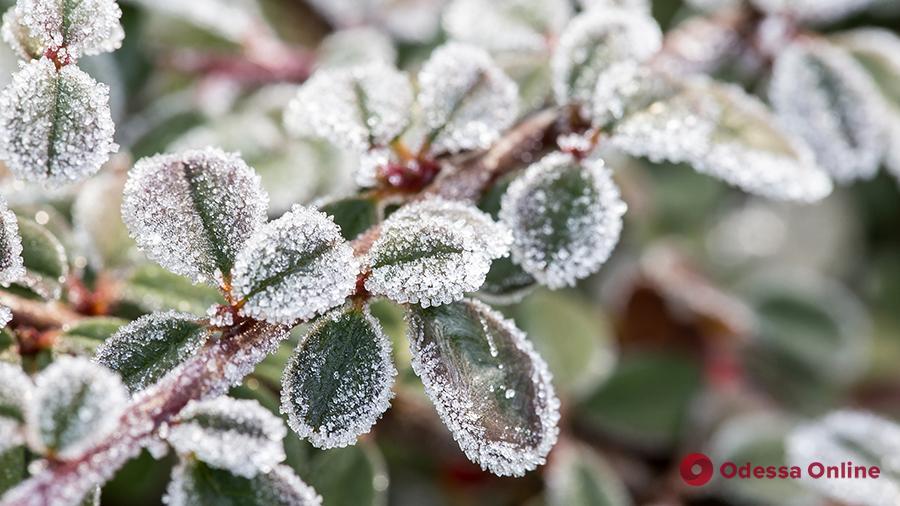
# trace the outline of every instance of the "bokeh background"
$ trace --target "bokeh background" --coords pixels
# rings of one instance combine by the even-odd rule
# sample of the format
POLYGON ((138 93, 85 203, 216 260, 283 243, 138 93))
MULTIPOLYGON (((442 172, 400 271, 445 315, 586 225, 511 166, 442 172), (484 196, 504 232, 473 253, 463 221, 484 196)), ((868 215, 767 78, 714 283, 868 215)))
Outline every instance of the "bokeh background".
MULTIPOLYGON (((399 377, 391 410, 356 447, 319 451, 288 434, 289 463, 332 505, 399 505, 758 504, 829 504, 819 496, 791 481, 715 481, 700 489, 689 489, 677 475, 681 456, 699 450, 713 457, 763 465, 783 463, 783 437, 797 424, 843 407, 853 407, 900 419, 900 184, 883 170, 872 180, 839 187, 832 196, 815 205, 779 204, 748 196, 685 166, 614 157, 608 159, 628 205, 623 238, 607 266, 571 291, 536 290, 518 304, 499 307, 523 328, 549 363, 563 405, 562 436, 547 465, 521 479, 492 477, 467 460, 442 425, 410 368, 401 309, 381 301, 374 309, 392 335, 399 377)), ((146 262, 133 246, 118 216, 123 176, 134 159, 161 152, 213 144, 240 152, 260 174, 272 198, 271 215, 276 217, 291 205, 353 190, 353 158, 320 142, 291 139, 285 134, 280 116, 299 83, 319 62, 381 55, 413 70, 445 36, 428 30, 429 16, 412 0, 392 28, 404 41, 362 30, 321 41, 334 30, 330 20, 300 0, 123 0, 125 45, 115 53, 84 59, 83 68, 109 86, 120 152, 99 175, 77 187, 53 192, 3 179, 0 185, 12 208, 48 230, 65 248, 69 273, 79 282, 59 287, 81 311, 106 317, 110 326, 150 311, 171 308, 202 314, 219 296, 146 262)), ((174 458, 156 460, 145 454, 122 469, 103 491, 103 505, 159 505, 174 458)), ((303 328, 232 394, 256 399, 277 412, 281 369, 303 328)), ((886 0, 826 31, 865 26, 900 28, 899 2, 886 0)), ((665 30, 696 12, 674 0, 656 0, 652 12, 665 30)), ((761 91, 765 79, 732 67, 721 75, 761 91)), ((0 48, 0 85, 7 83, 17 61, 5 45, 0 48)), ((546 90, 544 76, 519 75, 538 97, 546 90)), ((90 347, 90 337, 71 335, 71 348, 90 347)))

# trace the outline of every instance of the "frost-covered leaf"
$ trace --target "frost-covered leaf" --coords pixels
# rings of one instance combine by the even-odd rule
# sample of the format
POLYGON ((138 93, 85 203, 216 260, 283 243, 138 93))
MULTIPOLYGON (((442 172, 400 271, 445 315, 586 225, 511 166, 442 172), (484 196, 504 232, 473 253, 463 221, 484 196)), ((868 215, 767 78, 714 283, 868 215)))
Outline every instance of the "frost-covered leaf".
POLYGON ((165 437, 180 455, 189 455, 215 468, 226 470, 238 476, 249 478, 269 472, 285 458, 282 442, 287 433, 283 421, 257 402, 250 400, 238 400, 223 396, 209 401, 192 401, 178 416, 165 437))
POLYGON ((579 161, 569 154, 553 153, 529 167, 521 177, 513 181, 503 198, 500 219, 513 231, 512 259, 541 283, 552 288, 573 285, 579 280, 597 271, 609 256, 618 241, 626 208, 608 170, 600 159, 579 161))
POLYGON ((24 274, 14 283, 26 288, 40 297, 46 299, 57 299, 61 296, 63 283, 68 273, 68 263, 66 253, 60 241, 44 227, 31 220, 20 218, 17 223, 22 242, 22 256, 24 268, 24 274))
POLYGON ((362 153, 373 147, 386 145, 403 131, 409 121, 409 113, 413 102, 412 87, 406 74, 380 63, 343 68, 323 69, 317 72, 303 85, 285 113, 286 126, 294 135, 320 137, 339 145, 362 153))
POLYGON ((18 221, 14 213, 8 209, 5 200, 0 197, 0 285, 7 286, 23 277, 25 271, 22 256, 22 241, 18 229, 18 221))
POLYGON ((397 52, 391 39, 385 33, 370 27, 356 27, 336 31, 328 35, 320 44, 317 51, 317 63, 320 67, 340 67, 360 65, 376 62, 393 65, 397 57, 397 52))
POLYGON ((827 24, 841 19, 864 9, 873 4, 873 0, 750 0, 755 7, 767 13, 785 15, 802 23, 817 24, 827 24))
POLYGON ((4 453, 16 446, 23 444, 24 440, 20 428, 24 418, 24 411, 26 400, 31 396, 32 384, 31 380, 18 365, 0 362, 0 453, 4 453))
POLYGON ((390 354, 390 343, 379 322, 370 315, 368 307, 349 307, 325 316, 311 329, 298 348, 284 371, 282 397, 282 411, 288 415, 291 428, 302 438, 308 438, 314 446, 321 448, 343 447, 355 443, 358 436, 369 431, 376 421, 387 409, 392 395, 391 386, 396 372, 390 354))
POLYGON ((363 25, 375 25, 383 28, 399 39, 411 42, 423 43, 433 39, 439 30, 441 10, 446 0, 309 0, 311 4, 335 26, 342 27, 349 27, 363 25))
POLYGON ((40 40, 43 46, 54 51, 67 52, 69 57, 74 59, 84 55, 92 55, 112 51, 120 47, 124 36, 124 31, 119 21, 122 11, 115 0, 18 0, 16 7, 21 22, 35 39, 40 40))
POLYGON ((77 243, 88 258, 90 265, 97 270, 121 267, 132 263, 138 256, 137 250, 121 217, 122 195, 126 178, 125 174, 113 173, 102 173, 96 177, 90 179, 81 186, 72 208, 72 221, 77 243))
POLYGON ((516 85, 493 61, 485 51, 477 47, 459 43, 447 43, 435 49, 418 74, 419 95, 418 99, 424 118, 425 127, 428 132, 427 140, 433 153, 446 152, 455 153, 459 151, 489 147, 518 116, 518 94, 516 85))
POLYGON ((514 262, 511 257, 503 257, 493 261, 484 282, 477 293, 477 297, 492 304, 504 305, 517 303, 528 294, 536 285, 536 280, 519 265, 514 262))
POLYGON ((396 302, 410 302, 428 306, 444 304, 461 299, 465 292, 477 290, 484 281, 492 260, 506 255, 511 241, 510 232, 503 226, 492 221, 489 216, 466 204, 438 199, 432 199, 407 205, 394 213, 383 224, 381 234, 372 246, 369 257, 371 272, 364 285, 372 293, 384 295, 396 302))
POLYGON ((29 29, 21 23, 21 19, 16 8, 10 8, 4 13, 0 30, 3 41, 9 45, 19 58, 26 60, 36 59, 41 57, 44 52, 44 45, 40 40, 32 36, 29 29))
POLYGON ((838 501, 869 506, 893 506, 900 495, 900 461, 896 458, 900 450, 900 425, 869 413, 854 411, 839 411, 830 414, 819 420, 798 427, 787 436, 786 449, 789 463, 805 470, 810 463, 817 462, 825 466, 840 466, 849 460, 855 466, 876 466, 880 468, 879 479, 846 477, 813 479, 804 473, 803 483, 838 501))
MULTIPOLYGON (((0 329, 4 328, 13 318, 12 311, 7 306, 0 305, 0 329)), ((9 343, 5 343, 5 339, 2 337, 0 337, 0 353, 5 350, 8 346, 3 346, 6 344, 11 344, 9 343)))
POLYGON ((832 184, 827 175, 816 165, 813 154, 807 146, 779 127, 774 115, 757 99, 734 86, 699 78, 670 83, 674 87, 668 93, 642 107, 634 108, 611 128, 611 144, 634 156, 645 156, 654 161, 687 162, 700 172, 719 178, 746 191, 774 199, 808 202, 819 200, 831 192, 832 184))
POLYGON ((254 36, 268 35, 269 28, 261 10, 260 2, 253 0, 192 0, 187 2, 178 0, 131 0, 130 2, 168 15, 181 21, 185 21, 236 44, 242 44, 254 36))
POLYGON ((57 341, 54 345, 54 351, 71 354, 86 355, 93 355, 100 344, 128 322, 117 318, 107 317, 93 317, 80 320, 64 327, 57 341))
POLYGON ((31 449, 40 454, 51 454, 62 460, 74 459, 109 435, 118 426, 118 419, 125 407, 128 399, 128 393, 118 376, 107 369, 82 358, 60 357, 42 371, 35 379, 36 388, 26 403, 25 415, 28 443, 31 449))
POLYGON ((167 489, 163 502, 169 506, 212 506, 235 505, 298 506, 321 506, 322 499, 315 490, 306 484, 287 465, 277 465, 270 472, 249 478, 234 475, 226 471, 208 466, 202 462, 193 459, 180 461, 173 470, 172 479, 167 489))
POLYGON ((246 301, 241 308, 241 314, 273 322, 287 323, 312 317, 340 304, 355 288, 359 265, 351 247, 342 237, 338 226, 325 214, 307 207, 295 205, 292 210, 261 228, 248 242, 235 261, 232 289, 236 298, 246 301))
POLYGON ((352 446, 321 451, 307 451, 301 471, 305 481, 315 488, 324 499, 326 506, 383 506, 388 504, 389 477, 385 460, 374 441, 365 439, 352 446))
POLYGON ((554 87, 557 103, 590 105, 597 84, 613 75, 609 68, 614 64, 625 61, 644 61, 657 52, 661 45, 662 35, 659 27, 653 19, 637 12, 612 8, 597 8, 585 12, 573 18, 562 34, 552 60, 554 87))
POLYGON ((118 147, 113 141, 114 125, 111 118, 108 87, 97 82, 75 65, 69 65, 57 70, 53 62, 45 57, 25 64, 12 76, 12 81, 0 95, 0 154, 13 174, 23 180, 44 182, 57 185, 84 178, 95 173, 118 147))
POLYGON ((413 368, 422 381, 442 420, 467 456, 483 468, 501 476, 520 476, 543 463, 558 435, 559 403, 551 384, 551 376, 543 359, 536 354, 524 333, 485 304, 470 299, 432 308, 411 307, 408 316, 410 345, 413 357, 413 368))
POLYGON ((885 137, 877 89, 858 63, 845 51, 828 43, 803 41, 792 45, 780 52, 775 62, 769 90, 769 97, 779 118, 788 129, 804 139, 815 152, 817 162, 839 182, 871 178, 877 170, 885 149, 885 137))
POLYGON ((206 285, 194 285, 187 278, 172 273, 154 264, 146 263, 135 268, 124 282, 122 288, 122 299, 136 305, 145 312, 174 310, 198 314, 204 313, 210 306, 225 302, 218 290, 206 285))
POLYGON ((632 504, 627 490, 611 466, 597 453, 589 447, 576 443, 561 443, 548 470, 545 497, 548 506, 628 506, 632 504))
POLYGON ((13 487, 22 481, 27 477, 26 470, 26 450, 24 446, 17 446, 4 451, 0 449, 0 496, 13 487))
POLYGON ((444 28, 452 38, 459 41, 476 45, 492 52, 543 52, 547 50, 549 38, 553 37, 561 31, 572 14, 572 7, 569 0, 453 0, 445 10, 443 21, 444 28))
POLYGON ((124 384, 134 393, 151 385, 195 353, 209 337, 209 332, 193 315, 173 312, 148 314, 121 328, 98 348, 95 361, 118 373, 121 377, 124 384))
POLYGON ((230 274, 235 257, 250 237, 266 220, 268 199, 260 184, 260 179, 237 154, 229 154, 217 149, 209 148, 175 154, 159 155, 139 160, 130 173, 125 186, 122 213, 124 221, 138 244, 150 258, 172 272, 189 277, 195 282, 220 283, 230 274))
POLYGON ((579 4, 585 9, 604 8, 617 8, 628 9, 648 15, 651 14, 651 0, 579 0, 579 4))
POLYGON ((353 240, 378 222, 379 215, 377 199, 359 196, 357 197, 349 197, 328 202, 318 207, 321 211, 331 216, 335 223, 340 227, 342 236, 347 240, 353 240))
POLYGON ((882 113, 887 131, 888 143, 885 163, 898 179, 900 179, 900 83, 900 37, 887 30, 870 28, 850 31, 839 35, 835 41, 850 52, 868 73, 879 89, 882 100, 878 108, 882 113))

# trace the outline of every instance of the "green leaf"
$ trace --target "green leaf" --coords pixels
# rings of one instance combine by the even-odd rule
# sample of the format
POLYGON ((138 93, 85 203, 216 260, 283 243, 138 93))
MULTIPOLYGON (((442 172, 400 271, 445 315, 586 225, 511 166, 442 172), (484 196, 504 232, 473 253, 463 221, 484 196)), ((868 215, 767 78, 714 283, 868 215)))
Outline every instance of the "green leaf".
POLYGON ((413 365, 444 424, 448 427, 467 457, 499 476, 519 476, 543 463, 558 434, 559 404, 550 381, 550 374, 544 361, 534 350, 523 332, 484 303, 466 299, 462 301, 441 306, 426 308, 410 305, 408 318, 410 345, 413 357, 413 365))
POLYGON ((527 296, 536 285, 536 280, 509 257, 504 257, 493 261, 484 282, 476 295, 487 302, 495 304, 514 304, 527 296))
POLYGON ((24 446, 17 446, 0 452, 0 497, 8 490, 12 488, 28 477, 26 470, 26 450, 24 446))
POLYGON ((16 284, 44 299, 58 299, 62 294, 63 282, 68 273, 68 262, 64 248, 58 239, 44 227, 31 220, 19 218, 18 227, 22 240, 22 257, 24 262, 25 274, 16 284))
POLYGON ((194 285, 186 278, 170 272, 153 264, 143 264, 130 273, 123 286, 123 298, 136 304, 145 311, 155 311, 174 310, 200 314, 204 314, 208 308, 215 304, 225 303, 218 290, 206 285, 194 285))
POLYGON ((575 443, 563 443, 554 454, 554 458, 547 474, 546 502, 548 506, 629 506, 631 502, 626 488, 614 471, 598 453, 586 446, 575 443))
MULTIPOLYGON (((15 364, 0 362, 0 423, 7 421, 11 421, 15 423, 20 423, 25 420, 23 412, 25 401, 31 393, 32 385, 31 379, 27 376, 19 366, 15 364)), ((5 447, 5 441, 0 444, 0 448, 5 447)))
POLYGON ((282 411, 287 414, 292 429, 302 438, 308 438, 315 447, 324 448, 341 447, 354 443, 358 436, 369 431, 376 421, 388 407, 392 394, 391 388, 396 371, 392 362, 390 351, 391 345, 379 322, 372 317, 367 307, 349 307, 325 316, 311 328, 284 371, 282 402, 282 411))
POLYGON ((121 217, 122 194, 125 182, 125 173, 104 172, 96 177, 90 179, 80 188, 72 209, 72 219, 76 240, 88 258, 92 267, 98 270, 121 267, 133 264, 138 257, 137 249, 121 217))
POLYGON ((592 427, 628 441, 638 446, 654 450, 669 447, 676 442, 690 404, 701 387, 701 374, 697 364, 675 356, 643 354, 623 357, 609 379, 598 390, 582 403, 577 412, 592 427))
POLYGON ((383 506, 387 504, 388 474, 384 458, 374 444, 363 441, 353 446, 342 448, 337 448, 315 453, 304 474, 308 481, 323 497, 323 506, 383 506))
POLYGON ((173 469, 172 480, 167 490, 167 503, 171 506, 319 506, 323 502, 314 489, 306 484, 287 466, 278 465, 271 472, 250 478, 233 475, 227 471, 214 468, 195 460, 183 460, 173 469))
POLYGON ((378 222, 378 209, 376 200, 363 197, 350 197, 323 204, 319 209, 332 217, 335 222, 341 229, 342 236, 348 241, 354 239, 378 222))
POLYGON ((93 355, 99 345, 112 335, 121 327, 128 323, 126 320, 106 317, 97 317, 93 318, 87 318, 64 328, 55 347, 56 351, 63 351, 81 354, 93 355))
POLYGON ((153 384, 192 355, 206 342, 210 335, 209 330, 192 315, 183 313, 165 312, 145 316, 121 328, 111 337, 102 343, 97 350, 96 361, 118 373, 127 387, 133 392, 139 391, 153 384))

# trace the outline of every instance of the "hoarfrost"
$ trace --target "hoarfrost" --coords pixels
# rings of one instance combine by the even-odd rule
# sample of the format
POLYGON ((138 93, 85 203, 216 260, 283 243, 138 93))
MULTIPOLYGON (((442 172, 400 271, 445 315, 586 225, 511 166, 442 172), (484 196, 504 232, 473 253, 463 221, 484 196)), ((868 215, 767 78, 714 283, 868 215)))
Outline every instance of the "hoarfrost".
POLYGON ((0 361, 0 455, 8 449, 23 443, 24 439, 20 429, 25 405, 32 392, 32 381, 22 370, 20 366, 0 361))
POLYGON ((22 24, 21 19, 16 8, 10 8, 4 13, 0 30, 0 34, 2 38, 13 50, 18 57, 24 60, 28 60, 39 58, 44 52, 44 48, 42 42, 31 35, 30 30, 22 24))
POLYGON ((25 273, 24 264, 22 256, 22 241, 19 235, 17 219, 14 213, 8 209, 6 202, 0 197, 0 285, 7 286, 23 277, 25 273))
POLYGON ((227 479, 229 488, 248 492, 240 497, 252 504, 279 506, 321 506, 323 500, 314 489, 305 483, 286 465, 277 465, 268 473, 255 476, 252 480, 233 476, 206 476, 200 480, 195 479, 193 475, 202 463, 182 459, 173 469, 172 477, 162 502, 170 506, 192 506, 207 504, 209 500, 225 499, 217 494, 218 490, 210 491, 208 487, 216 485, 206 482, 211 478, 227 479))
POLYGON ((113 51, 120 47, 124 37, 124 31, 119 21, 123 13, 115 0, 81 0, 74 2, 67 0, 18 0, 16 8, 22 24, 29 29, 32 36, 40 40, 46 48, 53 49, 63 48, 73 58, 113 51))
POLYGON ((548 50, 548 39, 559 33, 572 15, 571 3, 567 0, 453 0, 445 10, 443 22, 444 28, 453 39, 478 46, 492 52, 543 52, 548 50))

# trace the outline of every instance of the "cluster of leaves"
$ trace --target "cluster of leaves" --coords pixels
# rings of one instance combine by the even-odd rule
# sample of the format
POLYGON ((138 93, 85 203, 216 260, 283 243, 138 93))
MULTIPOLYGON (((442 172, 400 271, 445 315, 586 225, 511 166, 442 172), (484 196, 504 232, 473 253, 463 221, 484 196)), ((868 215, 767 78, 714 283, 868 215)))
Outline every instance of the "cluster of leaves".
MULTIPOLYGON (((287 465, 285 422, 258 402, 219 395, 242 381, 296 327, 306 324, 280 374, 280 410, 293 433, 320 449, 345 448, 370 431, 392 402, 397 374, 395 355, 406 355, 429 400, 467 458, 498 476, 521 476, 545 463, 561 432, 558 385, 586 380, 551 377, 554 348, 536 342, 492 305, 515 304, 538 287, 569 288, 600 270, 620 240, 626 208, 611 170, 621 153, 658 162, 683 163, 749 193, 776 200, 808 203, 822 200, 839 184, 872 177, 883 160, 900 175, 900 156, 887 149, 900 130, 900 109, 892 85, 900 75, 900 39, 885 30, 852 31, 825 38, 805 26, 838 20, 866 2, 702 2, 702 8, 745 12, 758 36, 750 63, 769 70, 769 104, 733 84, 684 72, 663 50, 663 35, 646 2, 584 1, 576 12, 568 0, 457 0, 423 3, 420 25, 390 2, 311 2, 337 25, 374 24, 407 41, 428 40, 441 25, 450 40, 433 49, 414 77, 393 65, 389 41, 358 28, 331 36, 320 50, 321 67, 283 102, 285 158, 339 156, 352 161, 354 193, 303 206, 294 192, 270 198, 285 183, 265 179, 239 154, 197 145, 229 138, 222 130, 187 132, 175 153, 142 157, 125 174, 109 170, 84 184, 71 211, 78 243, 99 285, 105 270, 128 278, 118 296, 136 304, 137 319, 91 318, 63 329, 47 356, 23 352, 22 316, 0 306, 2 324, 14 322, 9 355, 16 364, 0 364, 0 466, 41 474, 69 465, 103 465, 95 452, 128 439, 101 472, 79 472, 54 500, 62 504, 91 501, 125 456, 146 448, 161 457, 170 447, 178 457, 166 495, 167 504, 216 504, 239 497, 253 504, 319 504, 324 500, 287 465), (196 369, 199 356, 262 328, 271 336, 201 374, 220 375, 164 420, 144 421, 142 404, 196 369), (547 141, 523 148, 513 162, 492 160, 510 130, 541 116, 540 108, 552 112, 547 141), (404 308, 408 346, 401 351, 372 306, 383 299, 404 308), (477 191, 457 194, 453 181, 471 172, 481 179, 477 191), (345 60, 328 56, 349 41, 366 47, 345 60), (115 231, 97 224, 121 207, 122 222, 115 231), (142 254, 166 270, 133 261, 142 254), (133 430, 149 430, 151 435, 127 439, 133 430)), ((107 89, 77 67, 78 57, 116 49, 122 43, 121 10, 112 0, 77 1, 21 0, 4 15, 3 37, 24 61, 0 99, 0 152, 15 178, 53 185, 92 176, 116 149, 107 89)), ((74 301, 70 261, 48 209, 17 215, 1 204, 0 281, 19 301, 74 301)), ((867 444, 866 435, 897 443, 898 426, 869 414, 843 411, 796 429, 785 439, 789 460, 873 462, 898 472, 884 459, 897 445, 867 444)), ((550 504, 629 503, 627 492, 599 455, 568 439, 547 476, 550 504)), ((245 41, 258 13, 226 8, 216 20, 217 1, 190 7, 190 19, 233 41, 245 41)), ((895 480, 863 485, 821 481, 825 495, 883 504, 900 495, 895 480)), ((260 98, 230 119, 241 137, 247 117, 269 127, 282 108, 260 98)), ((104 298, 87 292, 78 311, 105 315, 104 298)), ((600 406, 615 400, 625 372, 590 401, 600 406)), ((158 9, 183 14, 185 2, 159 2, 158 9)), ((16 488, 3 499, 27 503, 27 488, 16 488)), ((6 489, 26 479, 23 471, 0 483, 6 489)))

